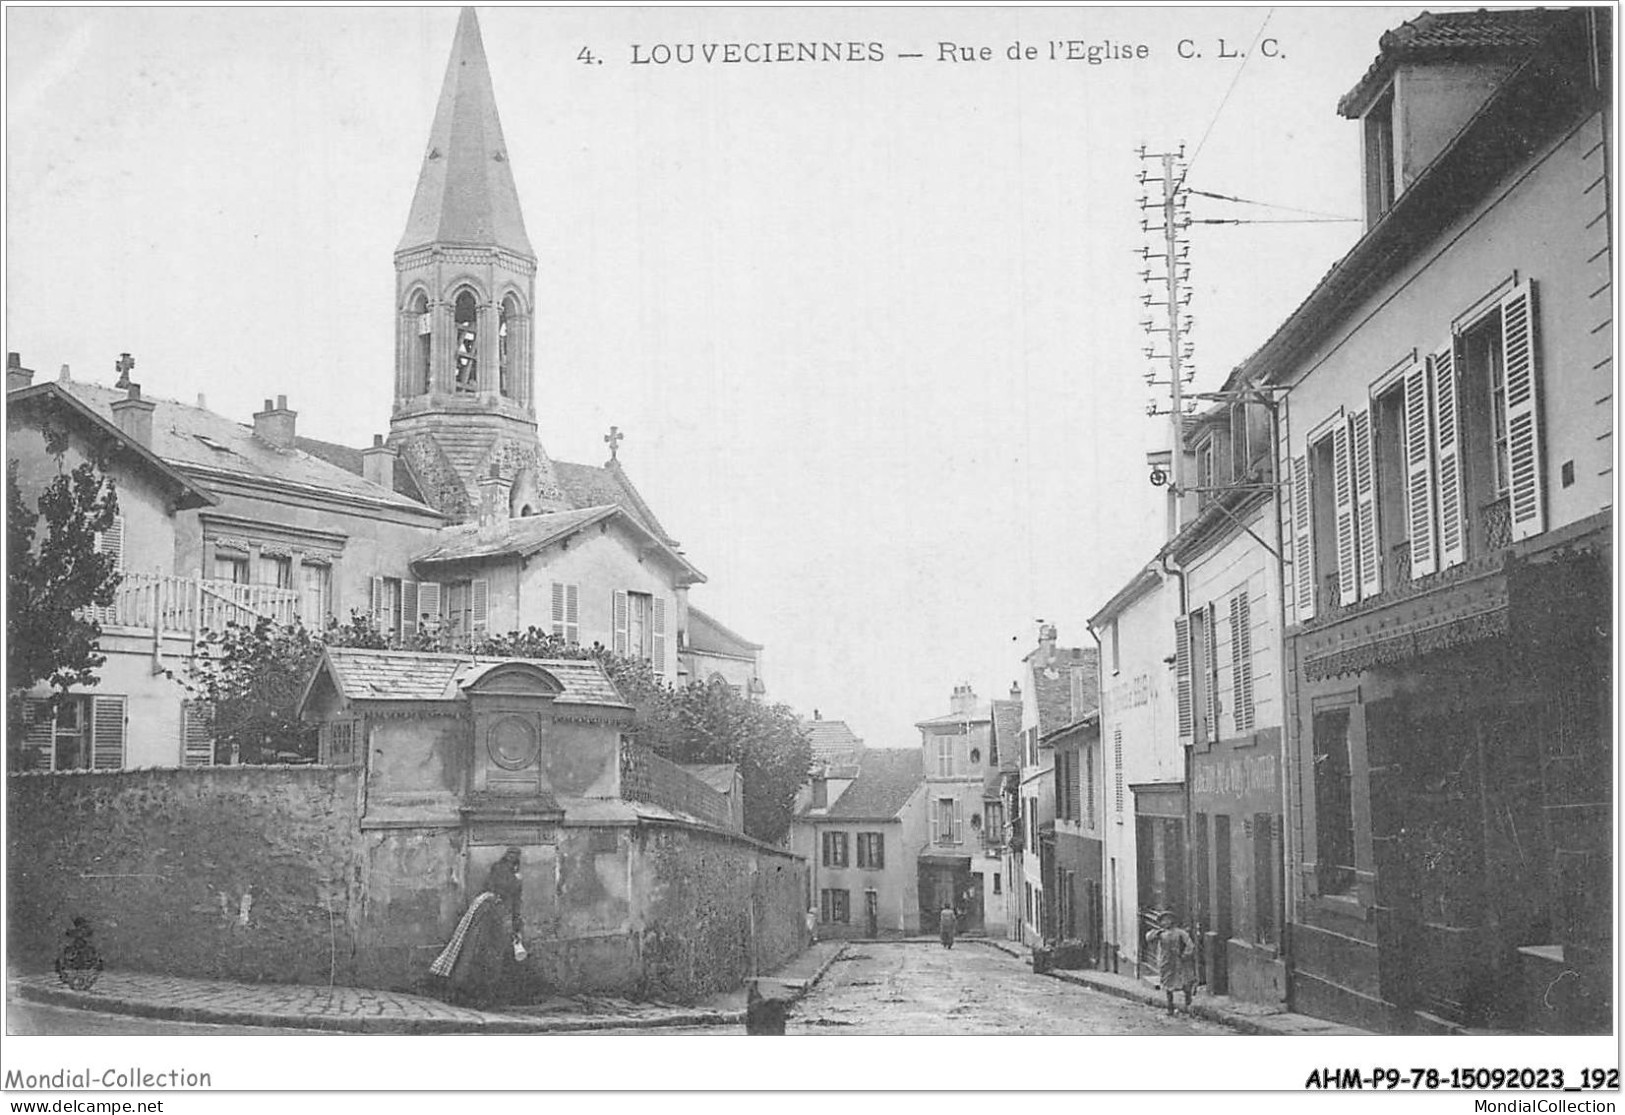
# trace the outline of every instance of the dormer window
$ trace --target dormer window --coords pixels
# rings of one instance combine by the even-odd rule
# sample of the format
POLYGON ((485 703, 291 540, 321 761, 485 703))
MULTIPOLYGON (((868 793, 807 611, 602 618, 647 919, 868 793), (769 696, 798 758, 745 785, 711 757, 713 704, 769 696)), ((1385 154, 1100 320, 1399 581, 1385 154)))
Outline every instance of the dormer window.
POLYGON ((1394 115, 1394 91, 1391 85, 1377 100, 1364 117, 1364 144, 1367 226, 1373 225, 1393 206, 1396 194, 1396 161, 1394 115))

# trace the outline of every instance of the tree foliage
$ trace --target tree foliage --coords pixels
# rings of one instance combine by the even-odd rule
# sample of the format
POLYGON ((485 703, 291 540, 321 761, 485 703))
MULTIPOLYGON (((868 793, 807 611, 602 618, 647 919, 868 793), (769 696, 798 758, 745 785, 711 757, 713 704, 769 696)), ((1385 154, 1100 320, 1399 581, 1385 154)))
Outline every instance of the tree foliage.
POLYGON ((230 624, 224 630, 205 632, 184 683, 193 696, 204 701, 209 734, 214 740, 216 761, 248 763, 308 762, 316 760, 317 726, 300 722, 298 701, 322 654, 323 639, 300 624, 284 626, 262 616, 253 626, 230 624))
POLYGON ((102 629, 87 608, 111 605, 120 579, 114 554, 98 551, 97 536, 113 526, 118 510, 117 494, 100 461, 85 461, 70 470, 63 468, 66 439, 47 430, 47 447, 58 461, 58 472, 31 503, 20 488, 17 460, 8 461, 7 716, 8 762, 14 769, 22 763, 27 693, 42 681, 52 686, 51 713, 72 688, 97 684, 95 672, 106 660, 97 648, 102 629))

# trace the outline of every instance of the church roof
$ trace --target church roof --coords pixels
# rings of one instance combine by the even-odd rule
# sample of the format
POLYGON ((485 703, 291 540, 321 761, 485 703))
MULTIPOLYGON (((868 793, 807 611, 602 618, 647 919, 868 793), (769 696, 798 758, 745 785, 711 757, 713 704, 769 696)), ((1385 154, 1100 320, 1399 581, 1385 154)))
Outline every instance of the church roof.
POLYGON ((752 658, 755 652, 763 649, 763 645, 746 640, 703 611, 691 605, 689 609, 688 647, 697 652, 719 654, 743 658, 752 658))
POLYGON ((433 243, 501 247, 533 259, 534 254, 527 236, 500 123, 478 21, 473 8, 462 9, 407 226, 396 251, 405 251, 433 243))
MULTIPOLYGON (((157 457, 205 483, 211 478, 277 481, 288 485, 319 489, 330 494, 410 510, 441 518, 433 509, 373 483, 356 474, 299 448, 277 448, 256 435, 252 427, 199 407, 147 395, 147 399, 157 405, 153 413, 151 450, 157 457)), ((57 383, 101 417, 111 421, 113 402, 126 397, 126 391, 76 380, 64 380, 57 383)))
POLYGON ((495 667, 515 661, 543 668, 564 687, 555 699, 556 704, 623 705, 627 704, 600 664, 590 659, 475 658, 468 655, 330 647, 324 650, 324 663, 341 695, 348 700, 436 701, 457 699, 461 692, 495 667))
POLYGON ((601 467, 554 460, 552 464, 555 476, 574 507, 579 508, 611 504, 619 505, 635 517, 647 529, 674 549, 678 544, 666 531, 618 462, 613 460, 601 467))

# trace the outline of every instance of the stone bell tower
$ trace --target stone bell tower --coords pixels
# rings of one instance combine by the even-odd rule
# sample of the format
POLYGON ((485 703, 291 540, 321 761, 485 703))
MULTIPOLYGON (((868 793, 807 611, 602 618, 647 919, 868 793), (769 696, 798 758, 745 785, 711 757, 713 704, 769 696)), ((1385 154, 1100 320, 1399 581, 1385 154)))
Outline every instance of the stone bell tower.
POLYGON ((475 11, 466 7, 461 13, 407 225, 394 256, 396 275, 396 346, 394 396, 389 444, 408 463, 428 502, 459 521, 474 518, 479 508, 478 480, 497 474, 511 482, 513 516, 563 510, 569 506, 536 434, 533 321, 536 258, 527 237, 475 11))

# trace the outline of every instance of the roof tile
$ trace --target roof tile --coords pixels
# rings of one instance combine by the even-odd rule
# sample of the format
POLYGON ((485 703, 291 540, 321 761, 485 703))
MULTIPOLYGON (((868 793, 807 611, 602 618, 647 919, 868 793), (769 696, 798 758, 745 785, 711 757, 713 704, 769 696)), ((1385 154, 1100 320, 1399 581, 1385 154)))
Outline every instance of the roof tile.
POLYGON ((876 748, 867 750, 862 757, 856 778, 829 809, 827 815, 831 819, 860 820, 889 820, 895 818, 918 786, 924 781, 921 753, 918 748, 876 748))

